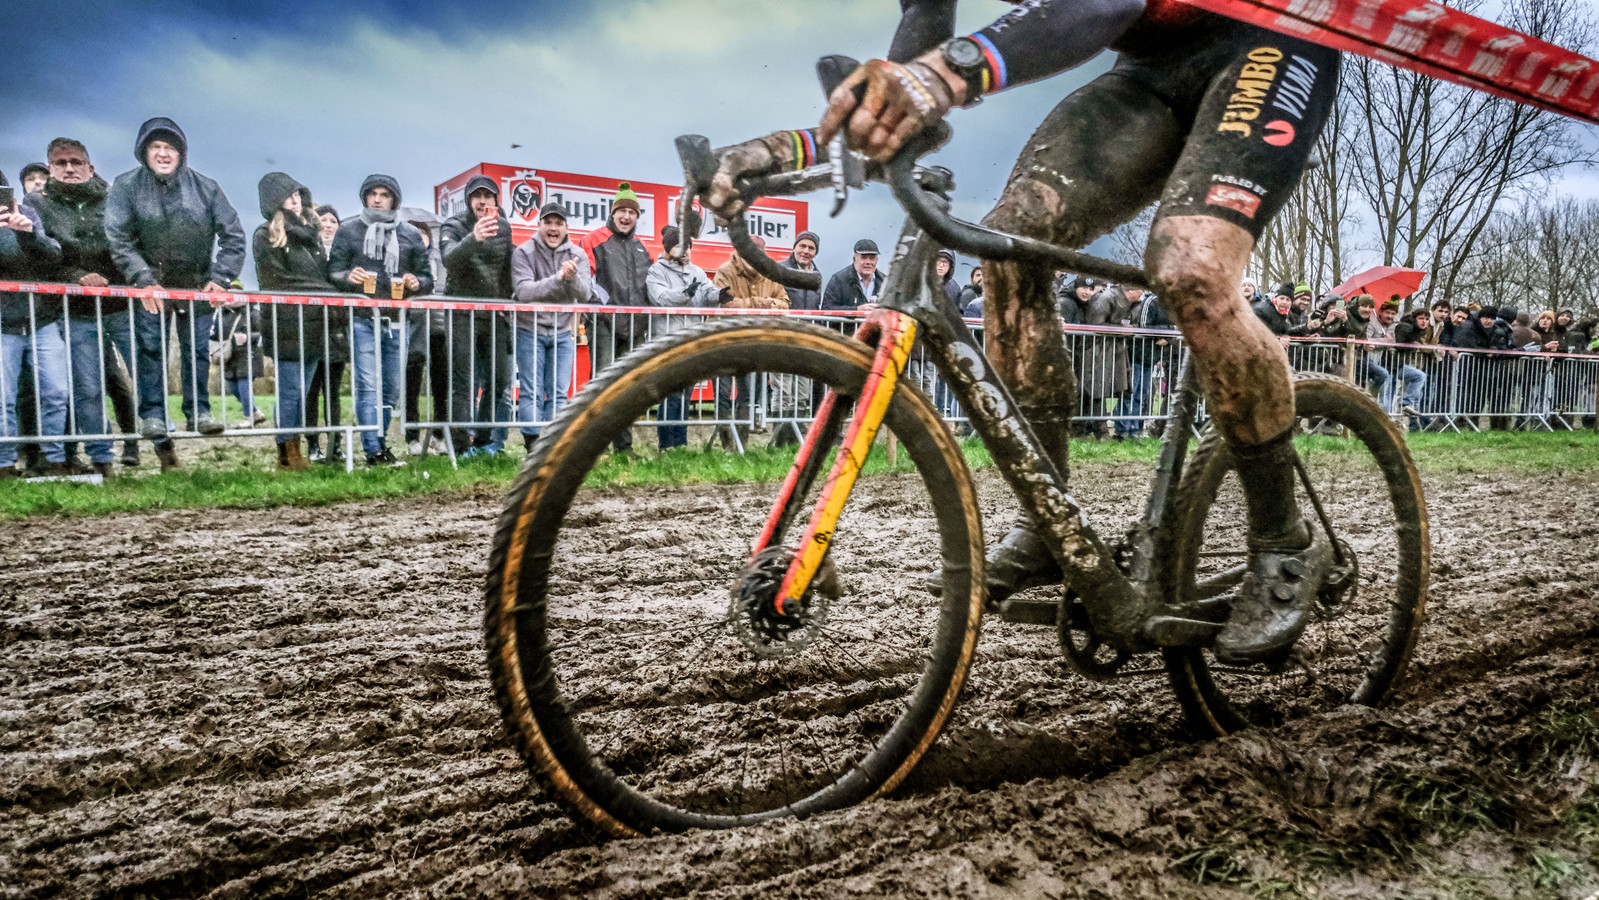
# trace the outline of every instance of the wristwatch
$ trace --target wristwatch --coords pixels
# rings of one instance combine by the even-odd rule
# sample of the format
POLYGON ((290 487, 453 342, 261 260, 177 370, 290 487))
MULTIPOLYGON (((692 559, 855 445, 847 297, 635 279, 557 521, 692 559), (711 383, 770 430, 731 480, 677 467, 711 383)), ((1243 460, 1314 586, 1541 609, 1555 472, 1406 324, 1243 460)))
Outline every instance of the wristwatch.
POLYGON ((984 74, 987 63, 986 55, 978 42, 970 37, 958 37, 945 42, 941 47, 942 60, 947 67, 962 78, 967 84, 967 106, 977 102, 984 91, 985 83, 984 74))

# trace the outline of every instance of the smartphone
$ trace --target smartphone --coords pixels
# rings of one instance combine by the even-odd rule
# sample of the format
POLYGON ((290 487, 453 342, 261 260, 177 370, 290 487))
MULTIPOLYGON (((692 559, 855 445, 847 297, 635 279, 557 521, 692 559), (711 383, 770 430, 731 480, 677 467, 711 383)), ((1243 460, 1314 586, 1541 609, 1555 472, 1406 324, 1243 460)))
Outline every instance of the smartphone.
POLYGON ((1347 306, 1347 301, 1343 299, 1340 299, 1334 302, 1334 308, 1341 310, 1346 310, 1347 306))
POLYGON ((0 186, 0 212, 9 213, 14 213, 18 210, 14 191, 10 186, 0 186))

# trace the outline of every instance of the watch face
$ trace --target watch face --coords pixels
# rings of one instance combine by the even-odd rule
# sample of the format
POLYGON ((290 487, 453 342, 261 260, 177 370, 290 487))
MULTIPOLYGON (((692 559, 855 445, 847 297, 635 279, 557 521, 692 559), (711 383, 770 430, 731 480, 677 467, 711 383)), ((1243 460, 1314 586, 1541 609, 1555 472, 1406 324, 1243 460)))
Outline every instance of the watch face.
POLYGON ((981 49, 976 42, 968 38, 961 38, 951 41, 947 46, 945 52, 946 58, 951 65, 959 69, 972 69, 982 64, 984 56, 981 49))

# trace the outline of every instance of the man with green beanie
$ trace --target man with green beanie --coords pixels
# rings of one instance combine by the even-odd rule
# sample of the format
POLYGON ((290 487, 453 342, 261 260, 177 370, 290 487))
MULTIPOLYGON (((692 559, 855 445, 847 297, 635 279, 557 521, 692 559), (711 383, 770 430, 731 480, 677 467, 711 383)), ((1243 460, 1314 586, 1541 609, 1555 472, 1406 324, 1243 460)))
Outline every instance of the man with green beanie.
MULTIPOLYGON (((588 256, 596 288, 605 303, 619 307, 646 307, 650 305, 646 280, 653 259, 635 232, 643 211, 629 182, 621 182, 613 201, 607 225, 589 233, 582 242, 582 248, 588 256)), ((633 314, 619 313, 596 315, 591 346, 594 373, 598 372, 632 349, 636 338, 644 338, 648 333, 647 321, 635 321, 633 314)), ((618 453, 631 453, 632 434, 624 429, 613 444, 618 453)))

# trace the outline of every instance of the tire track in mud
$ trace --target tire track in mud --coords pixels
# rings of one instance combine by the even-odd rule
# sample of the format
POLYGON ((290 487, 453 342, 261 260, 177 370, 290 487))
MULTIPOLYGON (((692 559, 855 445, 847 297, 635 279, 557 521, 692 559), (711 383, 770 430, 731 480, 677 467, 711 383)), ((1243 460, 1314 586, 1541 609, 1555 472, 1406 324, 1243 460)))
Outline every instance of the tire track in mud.
MULTIPOLYGON (((1373 761, 1410 759, 1420 735, 1494 725, 1473 703, 1533 706, 1539 694, 1592 699, 1595 678, 1577 651, 1599 631, 1599 562, 1590 557, 1596 530, 1573 509, 1519 509, 1516 533, 1496 535, 1494 554, 1478 554, 1479 534, 1506 494, 1535 489, 1538 479, 1510 480, 1488 494, 1467 483, 1430 484, 1437 573, 1432 611, 1410 676, 1391 711, 1348 710, 1225 741, 1192 743, 1161 676, 1098 685, 1063 673, 1052 630, 988 622, 969 689, 945 736, 897 797, 801 823, 601 844, 548 803, 508 748, 489 695, 478 628, 480 575, 496 510, 485 499, 417 500, 309 510, 225 511, 16 523, 0 562, 0 897, 612 895, 977 894, 985 883, 1040 895, 1091 895, 1093 885, 1136 884, 1139 892, 1202 895, 1170 862, 1239 818, 1223 799, 1244 797, 1267 823, 1306 803, 1273 776, 1285 767, 1334 767, 1354 740, 1373 761)), ((1128 466, 1081 468, 1075 481, 1093 518, 1107 522, 1138 505, 1146 470, 1128 466)), ((635 554, 682 543, 668 526, 620 536, 618 518, 597 512, 582 522, 600 543, 636 541, 635 554)), ((683 489, 682 509, 714 512, 747 496, 739 488, 683 489)), ((1010 519, 996 479, 982 477, 989 534, 999 534, 1010 519)), ((874 479, 869 488, 878 516, 900 513, 895 480, 874 479)), ((1359 811, 1359 799, 1321 798, 1329 817, 1359 811)))

